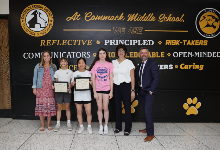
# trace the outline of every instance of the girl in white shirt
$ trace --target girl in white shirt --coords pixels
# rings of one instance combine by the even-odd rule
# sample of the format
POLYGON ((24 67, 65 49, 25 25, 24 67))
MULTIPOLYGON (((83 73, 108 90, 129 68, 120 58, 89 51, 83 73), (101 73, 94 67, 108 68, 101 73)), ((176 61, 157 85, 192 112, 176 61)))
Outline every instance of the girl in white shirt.
MULTIPOLYGON (((59 81, 68 82, 69 88, 68 86, 68 90, 67 88, 68 93, 55 93, 55 98, 57 105, 57 123, 55 127, 54 132, 57 132, 60 128, 60 121, 62 109, 62 105, 64 101, 66 113, 67 119, 67 127, 68 131, 72 131, 71 120, 70 101, 71 103, 71 87, 70 83, 73 71, 72 73, 72 71, 68 69, 67 64, 68 66, 68 59, 65 57, 61 57, 59 61, 60 61, 61 69, 57 70, 54 75, 55 81, 59 81)), ((51 87, 54 88, 54 86, 51 87)))
POLYGON ((113 84, 114 82, 113 88, 113 92, 116 110, 116 126, 115 133, 119 133, 122 129, 122 105, 121 101, 123 101, 124 106, 125 110, 125 126, 124 135, 127 136, 130 134, 131 129, 132 125, 131 110, 131 99, 135 99, 135 94, 134 85, 135 87, 134 71, 135 67, 132 61, 125 58, 126 52, 127 54, 127 49, 125 45, 119 44, 116 48, 116 55, 118 59, 112 61, 114 67, 113 72, 113 84))
MULTIPOLYGON (((92 121, 91 106, 91 92, 90 90, 80 91, 75 91, 74 89, 74 101, 76 106, 77 112, 77 116, 80 127, 78 131, 79 134, 83 132, 84 128, 83 125, 82 110, 82 106, 84 105, 87 116, 87 120, 88 124, 87 130, 89 134, 92 134, 91 121, 92 121)), ((81 57, 77 60, 78 70, 73 73, 72 80, 72 86, 76 85, 75 84, 74 78, 79 77, 90 77, 91 79, 91 75, 90 72, 86 70, 86 60, 83 58, 81 57)), ((92 81, 90 81, 90 84, 92 84, 92 81)))

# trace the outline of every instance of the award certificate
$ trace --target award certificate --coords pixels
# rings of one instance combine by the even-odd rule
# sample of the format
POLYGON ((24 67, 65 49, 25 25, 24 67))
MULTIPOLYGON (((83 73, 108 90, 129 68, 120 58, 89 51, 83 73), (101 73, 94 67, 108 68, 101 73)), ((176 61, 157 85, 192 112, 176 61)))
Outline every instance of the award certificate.
POLYGON ((54 87, 54 92, 57 93, 70 93, 67 91, 68 87, 68 82, 56 81, 54 81, 53 84, 55 88, 54 87))
POLYGON ((90 82, 90 77, 78 77, 74 78, 75 83, 76 81, 75 86, 75 91, 76 91, 90 90, 90 85, 89 80, 90 82))

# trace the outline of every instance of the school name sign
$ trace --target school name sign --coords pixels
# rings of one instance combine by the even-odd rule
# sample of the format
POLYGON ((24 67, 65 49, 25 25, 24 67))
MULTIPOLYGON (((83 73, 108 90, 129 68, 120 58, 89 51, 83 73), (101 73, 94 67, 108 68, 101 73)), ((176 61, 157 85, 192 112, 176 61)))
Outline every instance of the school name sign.
POLYGON ((68 17, 67 16, 66 21, 71 21, 81 20, 83 17, 85 20, 86 21, 98 21, 102 20, 119 21, 125 21, 123 20, 130 21, 151 21, 168 22, 184 22, 184 14, 181 14, 183 15, 179 17, 177 16, 173 16, 173 14, 165 15, 167 14, 160 14, 157 20, 153 13, 148 13, 150 14, 144 13, 143 15, 138 13, 128 14, 126 18, 123 12, 119 15, 101 15, 93 14, 93 12, 85 12, 84 16, 78 13, 80 12, 76 12, 72 15, 74 16, 68 17))

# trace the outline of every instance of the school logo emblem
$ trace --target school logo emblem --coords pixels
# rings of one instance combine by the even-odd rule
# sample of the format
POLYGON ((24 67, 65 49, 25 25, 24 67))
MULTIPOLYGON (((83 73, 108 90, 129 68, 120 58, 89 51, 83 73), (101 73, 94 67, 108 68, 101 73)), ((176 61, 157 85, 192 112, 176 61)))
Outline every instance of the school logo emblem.
POLYGON ((45 6, 41 4, 32 4, 25 8, 22 13, 20 19, 21 25, 24 31, 28 34, 35 37, 38 37, 46 35, 51 29, 54 21, 52 12, 45 6))
POLYGON ((198 14, 196 18, 195 25, 197 30, 200 34, 201 35, 206 38, 213 38, 217 36, 220 32, 220 15, 219 11, 213 8, 206 8, 202 10, 198 13, 198 14))

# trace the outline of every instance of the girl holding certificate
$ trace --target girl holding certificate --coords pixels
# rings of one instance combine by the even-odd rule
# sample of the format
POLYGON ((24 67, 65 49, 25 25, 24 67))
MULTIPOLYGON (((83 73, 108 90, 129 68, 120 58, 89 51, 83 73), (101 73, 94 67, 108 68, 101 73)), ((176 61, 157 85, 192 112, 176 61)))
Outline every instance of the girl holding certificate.
POLYGON ((99 123, 99 134, 103 134, 103 127, 102 123, 103 115, 102 110, 104 110, 105 125, 104 128, 104 134, 107 134, 108 132, 108 128, 109 112, 108 108, 109 100, 110 99, 113 97, 113 65, 111 62, 111 60, 108 55, 106 50, 104 48, 100 48, 97 53, 95 58, 90 68, 91 71, 90 72, 92 75, 92 79, 93 87, 94 97, 96 100, 98 108, 97 112, 99 123))
MULTIPOLYGON (((75 91, 74 89, 74 101, 76 106, 77 112, 77 116, 80 127, 79 126, 78 134, 82 133, 84 130, 82 114, 82 106, 84 105, 87 116, 87 120, 88 124, 87 130, 89 134, 92 134, 91 121, 92 121, 91 106, 91 91, 89 90, 79 91, 75 91)), ((75 84, 74 78, 79 77, 90 77, 91 79, 91 75, 90 72, 86 70, 86 60, 82 57, 77 60, 78 70, 79 71, 75 71, 72 76, 72 86, 76 85, 75 84)), ((92 81, 90 81, 90 84, 92 84, 92 81)))
POLYGON ((41 124, 40 131, 44 131, 45 123, 44 125, 45 116, 47 116, 47 126, 48 130, 52 130, 52 128, 50 125, 51 120, 51 116, 55 116, 56 114, 56 105, 54 97, 54 93, 52 87, 52 82, 54 79, 54 74, 57 69, 56 65, 52 63, 51 55, 49 51, 44 51, 42 54, 41 58, 41 62, 35 66, 33 80, 33 84, 32 89, 33 87, 33 92, 36 96, 36 101, 35 116, 40 116, 41 124))
MULTIPOLYGON (((57 123, 55 127, 54 132, 57 132, 60 128, 60 122, 62 106, 63 102, 65 105, 65 107, 67 119, 67 129, 68 131, 72 131, 71 120, 70 101, 71 103, 71 84, 70 86, 71 78, 73 73, 72 71, 68 69, 68 59, 65 57, 63 57, 59 59, 61 67, 61 69, 57 70, 54 75, 55 81, 68 82, 69 87, 65 90, 69 92, 67 93, 55 93, 55 98, 57 105, 57 123)), ((53 87, 54 89, 54 86, 53 87)))

